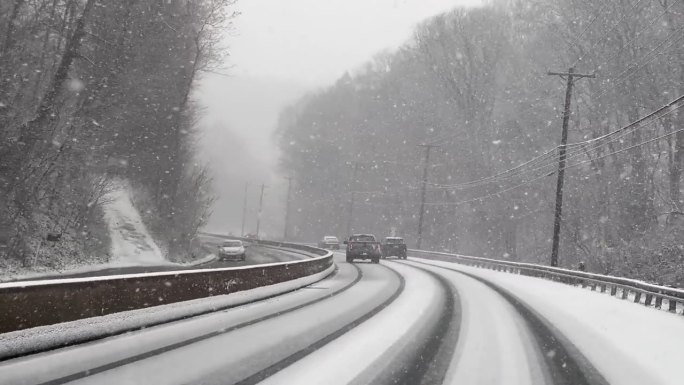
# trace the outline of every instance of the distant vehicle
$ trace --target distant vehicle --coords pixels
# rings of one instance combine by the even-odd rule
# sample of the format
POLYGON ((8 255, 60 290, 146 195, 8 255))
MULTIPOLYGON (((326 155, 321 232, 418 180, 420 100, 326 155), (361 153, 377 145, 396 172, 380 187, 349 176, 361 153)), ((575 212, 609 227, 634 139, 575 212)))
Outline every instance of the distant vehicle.
POLYGON ((257 240, 259 239, 257 235, 253 234, 247 234, 242 237, 248 239, 253 240, 257 240))
POLYGON ((380 244, 376 239, 374 235, 368 234, 356 234, 349 237, 349 240, 343 242, 347 245, 346 254, 346 261, 350 263, 354 261, 354 259, 370 259, 372 263, 379 263, 381 256, 382 256, 380 244))
POLYGON ((407 247, 405 243, 403 238, 399 237, 386 237, 381 247, 382 251, 382 258, 386 258, 394 256, 400 259, 407 259, 407 247))
POLYGON ((318 246, 319 248, 328 249, 332 249, 337 250, 340 248, 340 244, 339 239, 335 236, 324 236, 322 240, 318 242, 318 246))
POLYGON ((245 261, 246 257, 245 252, 245 247, 241 240, 227 240, 218 246, 218 256, 219 260, 234 260, 245 261))

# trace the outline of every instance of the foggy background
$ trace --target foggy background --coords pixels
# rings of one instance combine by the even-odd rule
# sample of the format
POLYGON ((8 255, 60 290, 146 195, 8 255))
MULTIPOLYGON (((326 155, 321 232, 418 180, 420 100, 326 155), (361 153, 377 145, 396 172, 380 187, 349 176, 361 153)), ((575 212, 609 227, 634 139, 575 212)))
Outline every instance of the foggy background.
POLYGON ((206 112, 201 125, 200 156, 210 164, 218 197, 207 230, 239 234, 242 220, 242 206, 245 183, 249 182, 248 211, 245 232, 255 232, 260 183, 268 184, 264 197, 264 210, 260 233, 265 236, 280 237, 283 231, 287 182, 278 170, 279 151, 272 138, 280 110, 307 93, 332 83, 346 71, 353 71, 381 51, 394 49, 408 39, 415 25, 424 19, 455 7, 481 4, 479 0, 336 0, 322 2, 318 0, 250 0, 237 3, 237 10, 242 13, 235 21, 235 32, 226 31, 226 40, 231 55, 226 58, 226 75, 206 73, 195 96, 206 112))

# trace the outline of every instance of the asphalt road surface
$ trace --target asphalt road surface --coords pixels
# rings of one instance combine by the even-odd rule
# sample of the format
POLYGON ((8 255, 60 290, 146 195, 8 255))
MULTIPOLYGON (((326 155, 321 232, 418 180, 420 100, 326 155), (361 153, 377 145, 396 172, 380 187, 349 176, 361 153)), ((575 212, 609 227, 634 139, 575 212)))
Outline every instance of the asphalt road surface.
POLYGON ((384 260, 379 264, 344 262, 343 253, 336 252, 337 270, 332 275, 310 286, 272 298, 213 313, 79 345, 6 361, 0 363, 0 383, 15 384, 69 383, 84 384, 462 384, 606 384, 604 377, 561 331, 550 326, 547 320, 494 284, 460 270, 458 265, 438 266, 423 260, 396 261, 384 260))
MULTIPOLYGON (((107 268, 75 273, 55 274, 51 274, 43 276, 24 279, 19 279, 22 281, 28 281, 67 278, 92 277, 112 275, 133 274, 166 271, 212 268, 243 266, 255 265, 267 263, 282 262, 304 259, 313 256, 302 252, 279 250, 274 248, 250 245, 246 250, 246 257, 245 261, 224 261, 216 259, 210 262, 192 266, 176 264, 131 266, 125 267, 107 268)), ((223 240, 219 238, 207 236, 203 236, 202 241, 206 248, 215 255, 217 247, 223 240)), ((19 281, 18 278, 12 281, 19 281)))

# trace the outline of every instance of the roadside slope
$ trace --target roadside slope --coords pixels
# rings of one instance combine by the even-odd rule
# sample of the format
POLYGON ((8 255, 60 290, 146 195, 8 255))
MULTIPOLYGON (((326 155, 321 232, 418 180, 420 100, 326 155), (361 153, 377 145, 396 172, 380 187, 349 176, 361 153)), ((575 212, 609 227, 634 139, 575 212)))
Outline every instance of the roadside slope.
POLYGON ((130 189, 127 182, 119 180, 114 182, 112 191, 108 195, 109 203, 104 206, 105 217, 111 240, 111 255, 110 262, 122 265, 161 265, 167 263, 161 251, 147 230, 137 210, 130 199, 130 189))

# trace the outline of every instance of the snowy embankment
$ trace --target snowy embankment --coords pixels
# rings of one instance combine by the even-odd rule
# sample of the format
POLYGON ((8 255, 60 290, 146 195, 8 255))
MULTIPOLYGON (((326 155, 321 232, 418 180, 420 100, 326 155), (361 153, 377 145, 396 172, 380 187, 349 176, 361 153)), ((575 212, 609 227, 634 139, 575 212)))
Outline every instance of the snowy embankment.
POLYGON ((542 279, 476 268, 453 263, 415 258, 409 260, 460 270, 493 283, 506 290, 530 306, 553 325, 571 341, 611 384, 681 384, 681 377, 676 371, 684 360, 681 344, 684 339, 684 317, 680 314, 654 310, 640 304, 616 299, 601 293, 542 279))
POLYGON ((209 253, 204 257, 191 262, 183 263, 176 263, 166 260, 161 250, 149 233, 131 199, 131 187, 125 180, 114 180, 111 185, 111 190, 106 197, 106 202, 103 206, 104 216, 111 241, 108 261, 104 263, 83 265, 59 270, 29 271, 14 272, 10 274, 0 274, 0 281, 19 280, 32 280, 44 278, 54 279, 61 275, 69 276, 86 273, 139 266, 171 266, 186 267, 197 266, 211 262, 216 259, 216 255, 209 253))
POLYGON ((323 279, 332 273, 336 268, 334 264, 322 272, 285 282, 224 295, 174 303, 147 308, 121 312, 103 316, 32 328, 8 333, 0 334, 0 361, 4 358, 52 349, 131 331, 212 312, 272 297, 310 285, 323 279))
POLYGON ((111 241, 111 255, 110 262, 121 265, 159 265, 167 263, 161 251, 147 230, 138 211, 134 206, 130 198, 130 185, 124 181, 118 180, 113 183, 113 189, 109 193, 107 197, 109 201, 104 208, 105 218, 108 228, 111 241))

